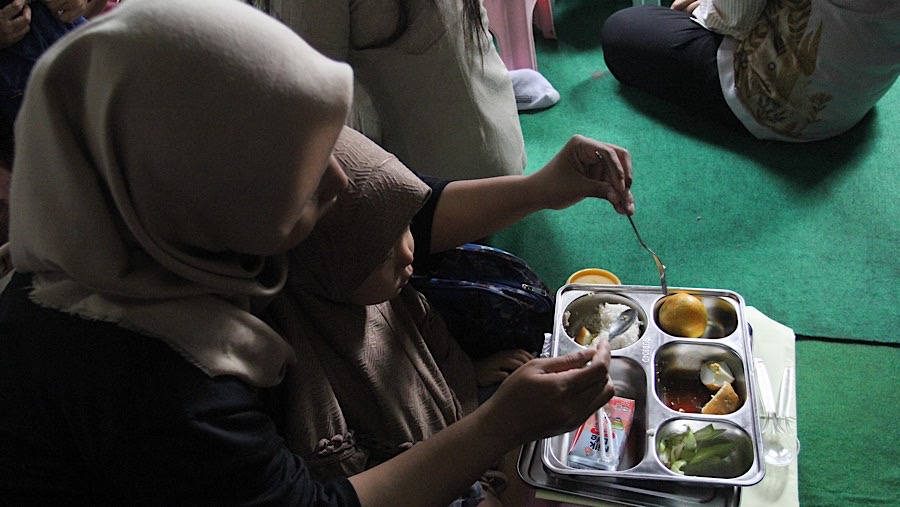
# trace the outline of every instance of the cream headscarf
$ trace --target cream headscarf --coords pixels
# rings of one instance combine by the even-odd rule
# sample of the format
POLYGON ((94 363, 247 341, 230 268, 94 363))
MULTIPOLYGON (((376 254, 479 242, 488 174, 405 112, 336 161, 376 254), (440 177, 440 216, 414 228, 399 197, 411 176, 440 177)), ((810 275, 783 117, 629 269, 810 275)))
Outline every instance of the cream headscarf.
POLYGON ((109 14, 83 26, 53 46, 35 67, 16 126, 17 149, 11 195, 10 244, 15 269, 34 273, 33 301, 91 319, 107 320, 165 341, 209 375, 235 375, 256 386, 278 384, 294 353, 278 334, 251 313, 251 298, 273 296, 283 285, 287 271, 284 256, 272 256, 286 237, 285 224, 297 217, 317 185, 349 108, 352 78, 350 68, 321 56, 281 23, 237 0, 130 0, 109 14))

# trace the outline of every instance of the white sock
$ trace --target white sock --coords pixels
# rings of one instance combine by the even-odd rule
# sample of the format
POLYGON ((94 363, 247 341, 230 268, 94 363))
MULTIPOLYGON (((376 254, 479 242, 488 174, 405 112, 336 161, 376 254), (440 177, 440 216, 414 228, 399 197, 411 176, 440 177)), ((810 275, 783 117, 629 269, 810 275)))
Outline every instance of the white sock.
POLYGON ((512 82, 518 111, 542 109, 547 108, 557 103, 560 99, 560 94, 541 74, 534 70, 525 68, 525 69, 510 70, 509 75, 512 82))

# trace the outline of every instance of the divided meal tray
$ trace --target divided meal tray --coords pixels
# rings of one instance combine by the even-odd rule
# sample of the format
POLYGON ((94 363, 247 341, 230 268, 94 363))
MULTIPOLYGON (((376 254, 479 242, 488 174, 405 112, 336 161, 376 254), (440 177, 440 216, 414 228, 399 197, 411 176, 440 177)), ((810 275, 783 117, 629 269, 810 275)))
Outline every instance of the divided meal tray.
POLYGON ((647 507, 738 507, 741 499, 741 488, 733 486, 723 486, 687 485, 676 482, 665 482, 595 478, 583 480, 576 476, 550 474, 542 465, 540 457, 543 446, 543 440, 524 445, 517 464, 519 474, 526 483, 545 490, 623 505, 647 507))
MULTIPOLYGON (((675 337, 662 330, 657 322, 658 311, 663 299, 659 286, 594 285, 574 283, 561 287, 557 293, 550 353, 554 357, 570 353, 580 348, 565 327, 565 321, 573 329, 602 302, 622 304, 636 309, 641 328, 640 337, 634 344, 611 352, 610 377, 616 386, 616 396, 636 400, 632 423, 616 470, 588 469, 570 465, 567 455, 575 437, 575 431, 541 440, 534 444, 532 461, 540 460, 540 473, 535 467, 537 463, 520 463, 520 475, 535 486, 554 488, 548 484, 564 485, 572 493, 584 488, 608 490, 610 484, 631 485, 625 490, 645 487, 651 492, 660 488, 660 481, 671 484, 662 485, 667 495, 687 501, 691 496, 684 492, 713 492, 711 497, 729 503, 729 489, 753 485, 762 480, 765 470, 756 397, 756 386, 751 347, 750 327, 745 317, 745 302, 739 294, 724 290, 692 288, 670 288, 669 293, 686 292, 699 298, 707 309, 708 317, 707 329, 700 338, 675 337), (669 368, 699 372, 701 363, 712 360, 726 363, 734 375, 732 384, 740 399, 738 410, 728 415, 711 415, 681 412, 667 406, 663 394, 675 387, 663 384, 671 378, 669 368), (709 425, 726 431, 721 436, 734 443, 734 451, 706 475, 682 475, 669 470, 657 456, 657 442, 674 432, 683 432, 688 427, 695 431, 709 425)), ((680 506, 684 502, 659 504, 680 506)))

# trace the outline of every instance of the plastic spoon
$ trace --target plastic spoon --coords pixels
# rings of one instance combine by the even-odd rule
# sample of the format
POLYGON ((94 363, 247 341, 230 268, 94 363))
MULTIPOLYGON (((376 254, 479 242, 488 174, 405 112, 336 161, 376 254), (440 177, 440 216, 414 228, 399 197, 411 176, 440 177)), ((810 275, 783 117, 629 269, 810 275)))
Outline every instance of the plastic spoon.
POLYGON ((788 440, 789 447, 792 439, 794 443, 792 450, 795 457, 799 453, 800 443, 795 433, 792 429, 790 419, 792 418, 795 384, 795 370, 793 364, 787 364, 784 369, 779 390, 779 394, 775 417, 776 432, 777 431, 787 436, 788 440))
POLYGON ((762 440, 765 462, 775 466, 785 466, 791 463, 796 455, 796 438, 786 433, 777 421, 774 395, 770 379, 764 362, 756 357, 755 366, 765 414, 763 419, 762 440))

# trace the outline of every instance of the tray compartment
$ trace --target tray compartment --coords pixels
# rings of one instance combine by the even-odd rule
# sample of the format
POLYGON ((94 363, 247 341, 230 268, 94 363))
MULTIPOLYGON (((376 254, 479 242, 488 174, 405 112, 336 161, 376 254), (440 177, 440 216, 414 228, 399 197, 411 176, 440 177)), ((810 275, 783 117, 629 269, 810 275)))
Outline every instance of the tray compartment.
MULTIPOLYGON (((660 461, 660 442, 674 434, 686 433, 688 428, 695 433, 710 425, 719 430, 725 431, 715 438, 715 442, 733 446, 729 454, 720 461, 710 460, 691 466, 684 466, 684 474, 691 475, 726 479, 740 477, 749 471, 754 464, 754 456, 752 439, 746 431, 732 423, 721 420, 713 421, 690 418, 668 420, 656 433, 656 444, 654 448, 654 456, 660 461)), ((681 475, 666 468, 668 472, 677 476, 681 475)), ((661 460, 660 465, 665 466, 661 460)))
MULTIPOLYGON (((621 454, 617 470, 626 470, 634 467, 644 460, 647 453, 648 442, 645 437, 648 427, 647 401, 648 397, 646 372, 642 366, 629 358, 616 357, 611 359, 610 368, 610 377, 614 383, 617 396, 635 400, 635 406, 631 428, 621 454)), ((552 460, 560 466, 568 467, 568 454, 572 446, 575 432, 569 432, 550 439, 548 450, 552 455, 552 460)))
MULTIPOLYGON (((721 297, 713 295, 705 294, 701 291, 679 290, 677 292, 685 292, 699 298, 706 308, 708 316, 706 329, 699 339, 717 339, 730 336, 738 330, 739 320, 737 312, 733 304, 721 297)), ((659 325, 659 309, 666 298, 660 297, 653 306, 652 312, 654 325, 665 333, 659 325)))
MULTIPOLYGON (((647 329, 648 318, 645 309, 634 299, 618 294, 610 292, 591 292, 578 297, 565 306, 562 315, 562 327, 566 336, 574 340, 582 327, 596 328, 598 323, 598 308, 602 305, 621 305, 635 310, 638 314, 637 319, 639 330, 636 342, 627 346, 632 346, 638 343, 647 329)), ((615 349, 628 347, 613 347, 615 349)))
POLYGON ((655 355, 655 395, 660 402, 674 412, 700 414, 701 408, 717 393, 705 387, 700 378, 700 371, 703 364, 709 362, 717 362, 727 365, 734 378, 731 383, 740 401, 736 413, 746 402, 748 394, 743 361, 733 349, 708 342, 704 343, 670 342, 660 347, 655 355))

